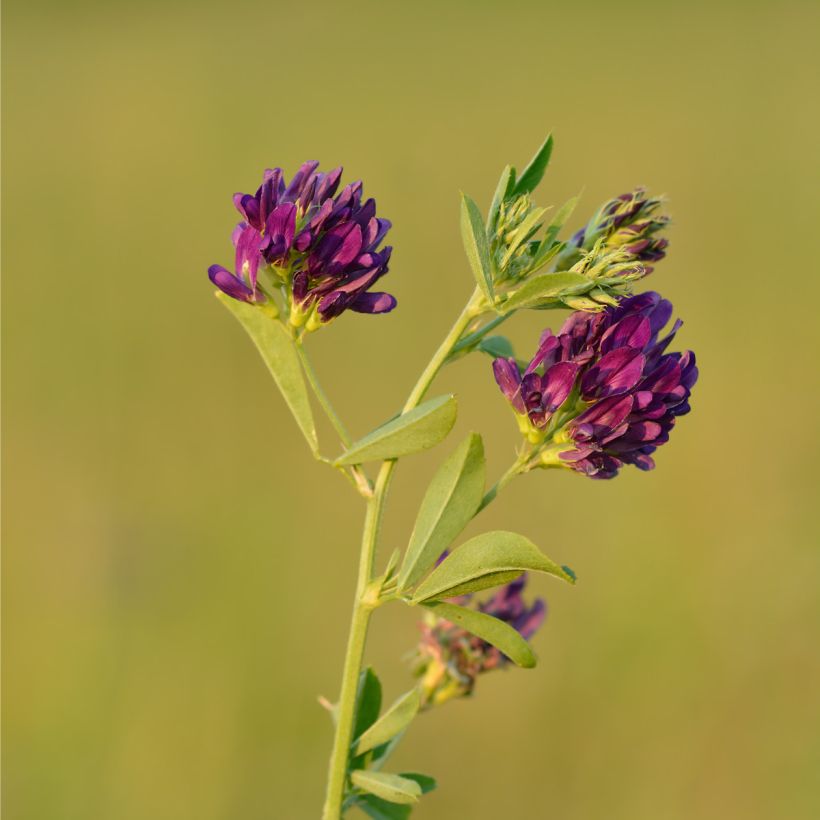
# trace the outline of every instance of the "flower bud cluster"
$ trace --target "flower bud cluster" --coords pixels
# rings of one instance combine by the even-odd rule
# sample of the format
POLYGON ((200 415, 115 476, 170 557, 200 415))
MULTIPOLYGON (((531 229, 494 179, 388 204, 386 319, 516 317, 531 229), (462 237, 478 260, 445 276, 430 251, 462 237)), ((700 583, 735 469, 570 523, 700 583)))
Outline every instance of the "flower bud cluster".
POLYGON ((603 257, 612 252, 618 251, 621 262, 636 262, 642 264, 647 275, 652 271, 651 263, 659 261, 665 256, 669 240, 657 235, 667 227, 670 221, 668 216, 658 213, 664 202, 662 197, 651 197, 644 188, 638 187, 634 191, 623 194, 605 202, 584 227, 574 235, 560 257, 566 265, 573 265, 587 253, 596 251, 596 256, 603 257))

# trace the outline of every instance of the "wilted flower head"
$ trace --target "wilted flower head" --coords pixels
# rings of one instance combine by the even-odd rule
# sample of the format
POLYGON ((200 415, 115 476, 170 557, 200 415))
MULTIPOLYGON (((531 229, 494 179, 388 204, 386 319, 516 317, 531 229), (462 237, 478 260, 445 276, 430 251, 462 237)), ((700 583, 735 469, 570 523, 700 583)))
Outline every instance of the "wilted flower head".
POLYGON ((216 264, 208 270, 212 283, 234 298, 249 302, 263 302, 277 290, 282 290, 289 306, 291 324, 312 327, 332 319, 347 309, 365 313, 382 313, 392 310, 397 302, 390 294, 369 290, 388 270, 391 247, 380 247, 391 222, 376 217, 375 199, 362 200, 362 182, 348 184, 337 196, 342 168, 325 173, 317 172, 318 162, 304 163, 288 185, 280 168, 266 170, 261 186, 254 195, 237 193, 233 202, 243 218, 232 237, 236 250, 236 274, 216 264), (264 287, 258 276, 263 268, 271 274, 264 287))
POLYGON ((622 260, 643 263, 647 274, 653 269, 646 264, 657 262, 665 256, 668 240, 656 235, 669 225, 669 217, 658 212, 664 202, 662 198, 649 196, 644 188, 639 187, 634 190, 607 201, 582 229, 576 233, 568 244, 567 252, 576 254, 576 259, 583 251, 590 252, 598 245, 602 254, 616 250, 620 251, 622 260))
POLYGON ((521 429, 538 449, 538 466, 566 466, 594 478, 613 478, 625 463, 647 470, 655 467, 651 454, 667 440, 677 418, 690 411, 689 397, 698 374, 693 352, 665 353, 681 324, 678 320, 664 337, 659 335, 672 316, 672 304, 652 291, 628 298, 599 313, 575 312, 570 316, 557 336, 546 330, 533 360, 523 370, 514 358, 498 358, 492 363, 496 381, 516 412, 521 429))
MULTIPOLYGON (((426 705, 436 705, 452 698, 472 694, 478 675, 504 666, 510 662, 501 651, 456 624, 428 613, 426 621, 421 625, 422 633, 416 660, 416 672, 421 678, 421 691, 426 705)), ((546 610, 544 601, 540 598, 527 605, 522 594, 526 584, 526 573, 499 589, 485 602, 475 604, 478 610, 510 624, 527 640, 532 637, 544 621, 546 610)), ((454 601, 462 605, 469 604, 470 596, 462 596, 454 601)))

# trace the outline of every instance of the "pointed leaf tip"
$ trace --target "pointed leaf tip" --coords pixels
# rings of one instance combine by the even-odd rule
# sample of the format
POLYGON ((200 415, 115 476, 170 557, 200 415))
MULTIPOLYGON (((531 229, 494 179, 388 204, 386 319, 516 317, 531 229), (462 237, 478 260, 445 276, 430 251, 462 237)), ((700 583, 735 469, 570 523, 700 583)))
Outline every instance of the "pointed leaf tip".
POLYGON ((513 190, 512 195, 517 196, 534 191, 542 179, 550 161, 553 145, 553 137, 550 133, 521 174, 513 190))
POLYGON ((453 395, 446 395, 431 400, 387 422, 350 446, 334 463, 337 467, 371 461, 392 459, 418 452, 434 446, 445 438, 455 423, 457 412, 457 402, 453 395))
POLYGON ((403 590, 414 586, 475 515, 483 497, 485 481, 485 464, 483 442, 480 435, 472 432, 439 468, 429 486, 422 501, 399 576, 399 588, 403 590))
POLYGON ((482 534, 468 541, 448 556, 417 588, 412 599, 414 603, 443 599, 500 585, 514 579, 526 571, 536 571, 552 575, 574 584, 572 576, 548 558, 528 539, 518 534, 504 531, 495 531, 482 534))

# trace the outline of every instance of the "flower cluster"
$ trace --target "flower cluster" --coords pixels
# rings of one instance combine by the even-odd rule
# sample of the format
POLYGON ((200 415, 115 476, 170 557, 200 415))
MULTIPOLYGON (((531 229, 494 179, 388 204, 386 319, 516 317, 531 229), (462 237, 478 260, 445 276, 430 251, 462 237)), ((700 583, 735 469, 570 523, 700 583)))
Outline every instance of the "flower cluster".
POLYGON ((536 447, 539 466, 566 466, 594 478, 613 478, 625 463, 647 470, 655 467, 651 454, 668 439, 677 417, 689 412, 689 397, 698 374, 693 352, 665 353, 681 324, 678 320, 664 337, 660 335, 672 316, 672 304, 653 291, 624 299, 619 305, 597 313, 573 312, 557 336, 546 330, 533 360, 522 370, 515 358, 496 358, 493 365, 496 381, 516 412, 521 430, 536 447))
POLYGON ((277 289, 284 294, 292 325, 312 328, 337 316, 347 309, 364 313, 385 313, 395 308, 396 300, 389 294, 369 290, 388 270, 391 248, 381 246, 391 222, 376 217, 376 203, 372 198, 362 202, 362 183, 358 181, 348 185, 337 194, 342 172, 341 167, 327 173, 317 172, 318 162, 304 163, 288 184, 280 167, 266 171, 261 185, 255 194, 236 193, 233 201, 243 219, 234 230, 232 240, 236 250, 235 273, 219 265, 209 267, 210 280, 221 290, 235 299, 253 303, 266 302, 277 289), (270 275, 263 283, 260 275, 263 270, 270 275))
MULTIPOLYGON (((421 624, 422 636, 416 660, 416 672, 421 678, 421 691, 425 705, 437 705, 452 698, 472 694, 478 675, 509 664, 509 659, 498 649, 457 625, 429 613, 426 621, 421 624)), ((526 640, 531 638, 543 623, 546 613, 545 601, 538 599, 527 605, 522 594, 526 583, 526 573, 496 591, 492 597, 475 607, 480 611, 512 625, 526 640)), ((471 596, 461 596, 453 601, 463 605, 469 602, 471 596)))
POLYGON ((575 234, 567 245, 564 255, 565 262, 575 262, 586 252, 596 251, 596 255, 603 256, 617 251, 622 262, 641 262, 647 274, 653 270, 650 264, 659 261, 665 256, 669 240, 656 234, 667 227, 670 221, 668 216, 658 213, 663 203, 663 198, 649 196, 644 188, 638 187, 634 191, 620 195, 606 202, 590 220, 587 225, 575 234))

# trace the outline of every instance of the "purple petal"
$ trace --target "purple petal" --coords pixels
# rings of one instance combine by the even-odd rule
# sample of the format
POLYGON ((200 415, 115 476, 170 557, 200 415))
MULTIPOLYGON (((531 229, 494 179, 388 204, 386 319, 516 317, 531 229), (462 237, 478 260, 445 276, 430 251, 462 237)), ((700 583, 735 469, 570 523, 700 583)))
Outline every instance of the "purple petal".
POLYGON ((570 362, 559 362, 551 367, 546 373, 542 381, 543 389, 543 401, 544 409, 550 413, 554 413, 564 402, 572 391, 579 368, 577 364, 570 362))
POLYGON ((637 350, 627 347, 620 347, 606 354, 583 375, 581 383, 582 393, 585 399, 602 398, 626 392, 635 386, 641 378, 645 361, 643 355, 637 350))
POLYGON ((502 392, 511 403, 517 412, 521 414, 525 413, 525 408, 520 389, 521 385, 521 375, 516 360, 512 358, 498 358, 493 361, 493 372, 497 383, 502 392))
POLYGON ((236 245, 235 268, 237 276, 249 284, 253 292, 256 290, 257 274, 261 258, 260 251, 264 240, 257 230, 249 225, 240 234, 236 245))
POLYGON ((366 292, 358 295, 354 301, 350 304, 350 309, 356 312, 374 314, 386 313, 391 311, 397 306, 397 300, 391 294, 382 292, 366 292))
POLYGON ((240 280, 226 269, 219 265, 211 265, 208 270, 208 274, 211 281, 215 286, 228 295, 237 300, 247 302, 252 301, 253 295, 253 291, 240 280))

